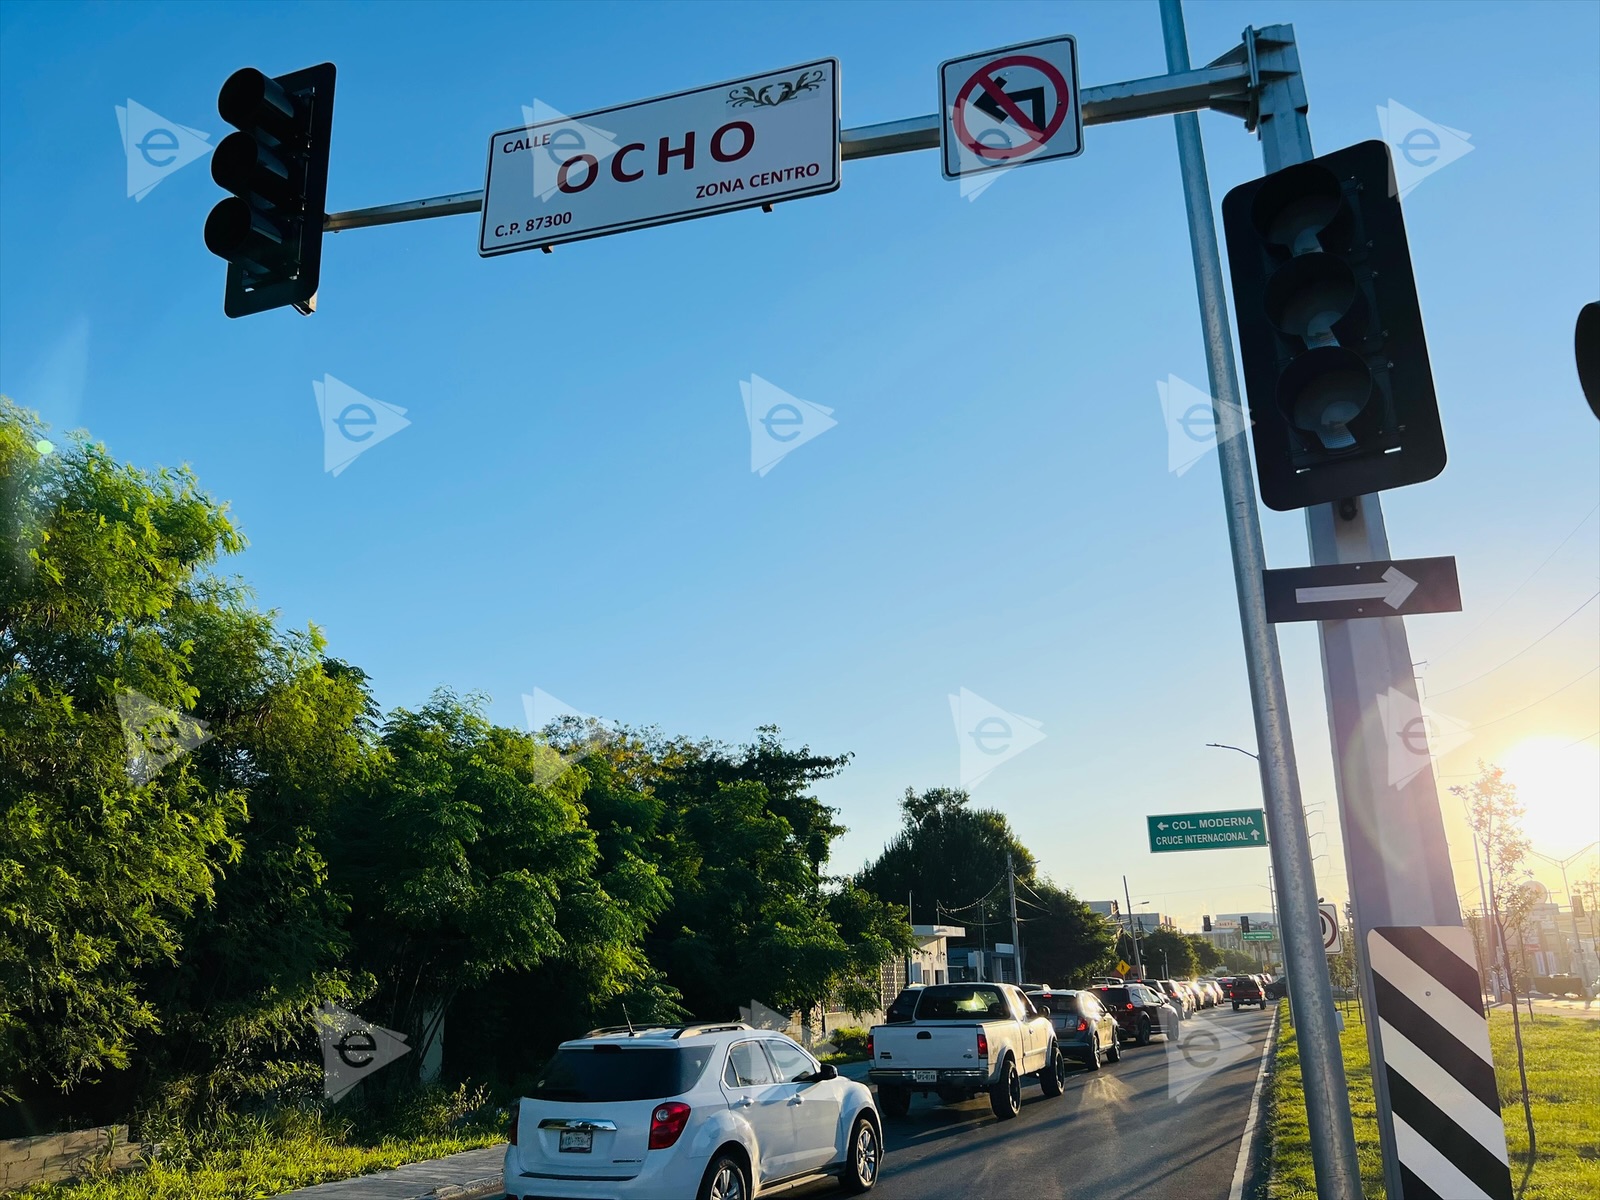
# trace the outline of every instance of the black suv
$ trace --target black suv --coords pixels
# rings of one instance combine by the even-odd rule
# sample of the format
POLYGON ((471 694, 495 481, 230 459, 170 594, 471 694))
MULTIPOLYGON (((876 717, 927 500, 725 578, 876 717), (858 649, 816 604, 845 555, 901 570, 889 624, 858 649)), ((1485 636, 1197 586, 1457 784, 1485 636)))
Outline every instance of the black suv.
POLYGON ((1146 985, 1130 982, 1123 985, 1099 985, 1088 989, 1116 1019, 1121 1041, 1147 1046, 1155 1033, 1167 1036, 1177 1028, 1178 1016, 1165 997, 1146 985))

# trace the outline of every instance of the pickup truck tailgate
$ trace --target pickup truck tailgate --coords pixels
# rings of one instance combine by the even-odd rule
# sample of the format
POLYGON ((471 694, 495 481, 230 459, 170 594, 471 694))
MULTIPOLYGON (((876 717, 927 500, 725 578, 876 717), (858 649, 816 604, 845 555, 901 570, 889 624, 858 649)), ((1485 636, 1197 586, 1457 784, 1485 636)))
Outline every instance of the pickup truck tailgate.
POLYGON ((926 1025, 888 1025, 875 1027, 873 1031, 873 1059, 868 1068, 873 1079, 887 1081, 900 1077, 908 1083, 932 1084, 946 1080, 985 1080, 990 1072, 987 1056, 980 1056, 980 1036, 985 1028, 980 1024, 937 1023, 926 1025))

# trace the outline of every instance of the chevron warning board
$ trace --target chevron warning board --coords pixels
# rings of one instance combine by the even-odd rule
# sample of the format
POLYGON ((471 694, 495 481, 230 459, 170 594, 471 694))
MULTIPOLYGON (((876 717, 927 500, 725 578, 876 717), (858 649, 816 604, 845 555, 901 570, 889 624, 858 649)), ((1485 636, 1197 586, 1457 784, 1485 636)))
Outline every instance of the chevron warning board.
POLYGON ((1378 1021, 1405 1200, 1512 1200, 1513 1191, 1474 945, 1470 932, 1461 926, 1375 927, 1368 934, 1369 960, 1374 979, 1378 1021))

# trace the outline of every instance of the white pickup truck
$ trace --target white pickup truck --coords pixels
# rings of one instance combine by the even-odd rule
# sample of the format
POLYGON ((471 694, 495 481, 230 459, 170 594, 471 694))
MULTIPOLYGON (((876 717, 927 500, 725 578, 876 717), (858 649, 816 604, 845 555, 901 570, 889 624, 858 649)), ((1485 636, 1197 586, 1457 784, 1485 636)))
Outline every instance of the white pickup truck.
POLYGON ((879 1106, 887 1116, 900 1117, 908 1111, 912 1093, 935 1094, 945 1103, 958 1103, 986 1091, 995 1115, 1004 1121, 1020 1113, 1022 1079, 1036 1076, 1046 1097, 1059 1096, 1064 1089, 1068 1063, 1058 1049, 1052 1018, 1014 985, 978 982, 928 986, 920 991, 911 1020, 874 1026, 868 1035, 869 1081, 877 1086, 879 1106))

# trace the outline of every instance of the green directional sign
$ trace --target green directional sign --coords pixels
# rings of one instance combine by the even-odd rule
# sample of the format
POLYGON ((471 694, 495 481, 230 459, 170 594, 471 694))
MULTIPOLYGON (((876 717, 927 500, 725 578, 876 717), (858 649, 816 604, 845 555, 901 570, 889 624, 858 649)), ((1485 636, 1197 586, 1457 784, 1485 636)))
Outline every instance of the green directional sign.
POLYGON ((1147 817, 1150 851, 1156 853, 1211 849, 1252 847, 1268 845, 1263 809, 1252 809, 1151 816, 1147 817))
POLYGON ((1274 940, 1275 934, 1269 930, 1252 930, 1241 935, 1244 941, 1269 941, 1274 940))

